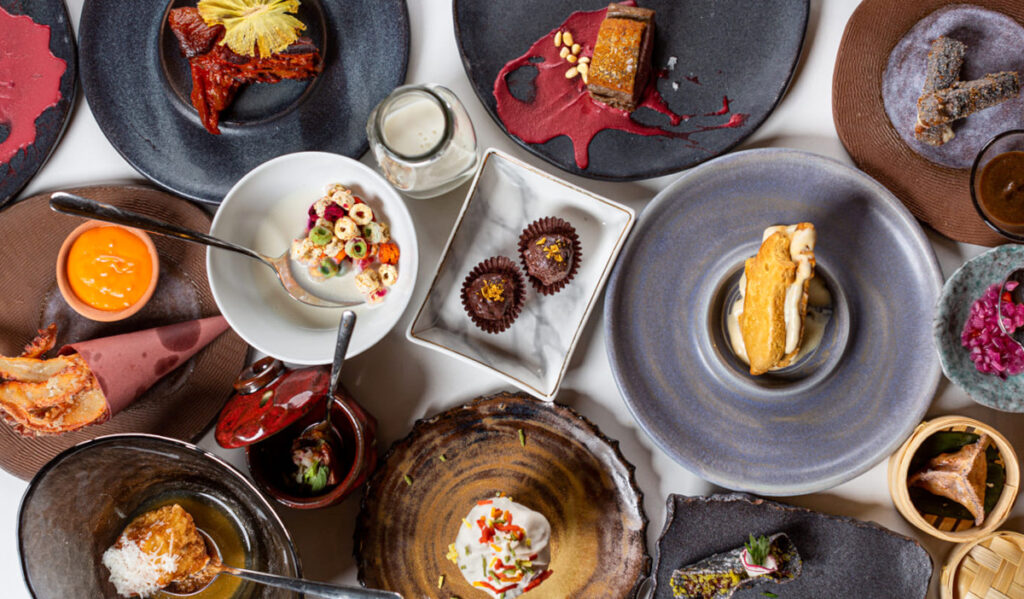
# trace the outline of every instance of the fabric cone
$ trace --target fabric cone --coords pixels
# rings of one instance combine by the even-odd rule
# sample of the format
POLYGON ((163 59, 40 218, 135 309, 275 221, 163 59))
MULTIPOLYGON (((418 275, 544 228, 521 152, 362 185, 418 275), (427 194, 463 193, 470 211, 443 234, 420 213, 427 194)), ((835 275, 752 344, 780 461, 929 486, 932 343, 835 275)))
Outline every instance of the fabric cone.
POLYGON ((216 316, 118 335, 74 343, 60 347, 60 355, 78 352, 86 362, 96 377, 107 401, 111 417, 139 397, 160 379, 183 363, 215 339, 229 327, 224 316, 216 316))

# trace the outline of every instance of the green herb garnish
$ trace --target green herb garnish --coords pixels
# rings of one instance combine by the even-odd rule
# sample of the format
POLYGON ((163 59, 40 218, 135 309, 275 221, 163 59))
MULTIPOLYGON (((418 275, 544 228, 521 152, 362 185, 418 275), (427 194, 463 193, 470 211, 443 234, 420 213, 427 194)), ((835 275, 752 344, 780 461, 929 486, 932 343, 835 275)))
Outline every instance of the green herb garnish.
POLYGON ((405 481, 407 485, 412 486, 413 482, 413 481, 412 477, 408 475, 404 475, 404 481, 405 481))
POLYGON ((442 463, 447 461, 447 459, 446 457, 443 453, 439 455, 439 459, 442 463))
POLYGON ((312 492, 317 493, 326 487, 329 473, 329 469, 318 461, 314 461, 312 465, 303 472, 303 482, 311 488, 312 492))
POLYGON ((768 537, 763 535, 756 538, 751 533, 749 536, 749 542, 745 543, 745 548, 749 556, 752 563, 759 566, 764 566, 767 557, 770 551, 770 541, 768 537))
POLYGON ((763 591, 762 594, 763 595, 770 598, 776 598, 779 596, 778 595, 772 592, 768 591, 763 591))
POLYGON ((526 443, 525 436, 523 429, 518 429, 518 435, 521 446, 525 447, 526 443))

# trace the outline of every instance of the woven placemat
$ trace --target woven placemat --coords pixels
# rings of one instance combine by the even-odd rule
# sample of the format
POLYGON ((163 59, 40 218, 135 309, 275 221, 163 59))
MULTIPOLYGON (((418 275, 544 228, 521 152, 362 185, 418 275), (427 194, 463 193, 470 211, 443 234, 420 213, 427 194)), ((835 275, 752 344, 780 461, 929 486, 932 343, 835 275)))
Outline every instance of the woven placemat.
MULTIPOLYGON (((916 217, 942 234, 956 241, 992 246, 1007 242, 983 222, 972 205, 969 188, 969 169, 953 169, 930 162, 911 149, 892 126, 885 110, 881 93, 882 79, 891 50, 913 25, 937 9, 959 3, 948 0, 917 0, 913 2, 893 2, 889 0, 863 0, 846 25, 835 64, 832 93, 834 122, 840 139, 858 167, 890 189, 916 217)), ((1003 13, 1024 24, 1024 3, 1019 0, 978 0, 972 4, 1003 13)))
MULTIPOLYGON (((48 205, 49 193, 19 201, 0 212, 0 235, 5 247, 4 269, 0 269, 0 355, 17 356, 38 329, 53 322, 59 326, 56 347, 77 341, 112 335, 219 314, 207 282, 204 247, 154 235, 153 240, 160 256, 160 279, 152 299, 138 313, 120 322, 100 323, 87 320, 71 310, 61 296, 56 284, 55 261, 62 241, 83 219, 53 212, 48 205)), ((202 435, 232 391, 232 382, 245 363, 248 346, 230 329, 185 363, 162 379, 127 408, 103 424, 62 435, 30 438, 21 436, 5 425, 0 425, 0 469, 27 480, 46 462, 63 450, 85 440, 116 433, 151 433, 193 442, 202 435)), ((102 186, 68 190, 73 193, 204 232, 209 230, 211 217, 200 207, 163 192, 137 186, 102 186)))

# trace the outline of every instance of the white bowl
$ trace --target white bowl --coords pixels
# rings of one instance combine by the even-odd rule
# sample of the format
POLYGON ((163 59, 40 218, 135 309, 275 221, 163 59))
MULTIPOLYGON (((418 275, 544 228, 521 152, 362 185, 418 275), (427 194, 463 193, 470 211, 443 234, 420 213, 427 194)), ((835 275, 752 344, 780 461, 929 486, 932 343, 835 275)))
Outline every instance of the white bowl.
MULTIPOLYGON (((401 197, 380 175, 362 163, 336 154, 321 152, 300 152, 275 158, 255 168, 236 183, 226 195, 213 220, 210 235, 240 244, 270 256, 276 256, 289 249, 293 239, 304 232, 309 206, 323 194, 326 184, 338 182, 354 190, 390 228, 392 237, 400 247, 399 278, 381 304, 355 307, 359 319, 346 356, 356 356, 376 343, 393 328, 408 305, 416 280, 418 261, 417 239, 411 217, 401 197)), ((207 270, 213 298, 231 326, 243 339, 258 350, 286 362, 301 364, 320 364, 332 361, 341 309, 308 306, 290 298, 271 269, 255 260, 232 252, 212 248, 207 251, 207 270)), ((348 296, 354 299, 360 297, 351 283, 351 271, 341 279, 353 289, 348 296)))

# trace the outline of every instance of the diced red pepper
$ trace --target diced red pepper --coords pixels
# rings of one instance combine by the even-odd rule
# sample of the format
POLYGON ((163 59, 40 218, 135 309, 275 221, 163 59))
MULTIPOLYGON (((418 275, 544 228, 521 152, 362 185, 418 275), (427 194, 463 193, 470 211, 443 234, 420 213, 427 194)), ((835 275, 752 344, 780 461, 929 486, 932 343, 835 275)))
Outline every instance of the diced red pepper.
POLYGON ((499 588, 497 588, 486 582, 482 581, 478 581, 473 583, 475 587, 476 586, 481 587, 485 587, 489 589, 493 592, 497 594, 503 593, 514 589, 518 587, 518 584, 514 584, 499 588))
POLYGON ((541 574, 527 585, 524 589, 524 593, 534 588, 549 577, 553 572, 552 570, 548 569, 541 574))
POLYGON ((477 502, 478 507, 479 506, 492 504, 494 502, 491 500, 482 500, 477 502))

